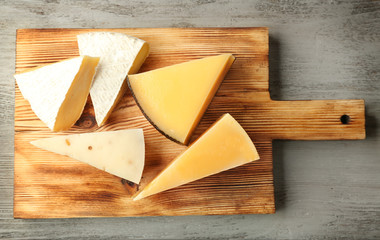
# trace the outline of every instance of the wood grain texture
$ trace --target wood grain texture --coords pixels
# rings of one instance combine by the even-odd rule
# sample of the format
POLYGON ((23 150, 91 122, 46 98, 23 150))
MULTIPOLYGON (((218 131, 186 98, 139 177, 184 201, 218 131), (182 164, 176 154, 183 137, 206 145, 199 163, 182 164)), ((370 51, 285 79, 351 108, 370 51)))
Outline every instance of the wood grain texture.
MULTIPOLYGON (((35 148, 29 142, 33 140, 54 135, 32 112, 27 102, 16 87, 15 118, 15 162, 14 195, 14 217, 21 218, 126 216, 239 214, 254 213, 271 213, 275 211, 274 200, 272 158, 272 139, 361 139, 365 137, 364 124, 364 102, 360 100, 308 101, 272 101, 269 96, 268 73, 268 32, 266 28, 229 28, 173 29, 99 29, 95 31, 114 31, 126 33, 144 39, 151 44, 151 54, 141 68, 141 72, 220 53, 231 53, 235 55, 236 60, 196 130, 193 140, 224 113, 228 112, 234 116, 248 132, 256 145, 260 155, 260 160, 165 192, 133 203, 131 196, 137 191, 138 187, 121 179, 71 159, 35 148), (341 124, 340 117, 345 114, 349 115, 351 119, 350 124, 341 124)), ((150 181, 178 154, 186 148, 165 138, 148 123, 139 110, 128 91, 112 114, 107 124, 99 128, 95 124, 91 105, 89 101, 82 117, 73 128, 63 134, 114 130, 139 127, 144 129, 146 145, 146 165, 140 187, 144 187, 150 181)), ((76 35, 94 29, 19 29, 17 33, 16 58, 16 72, 78 55, 76 35)))
POLYGON ((379 47, 380 31, 380 2, 371 0, 324 1, 316 0, 304 1, 262 0, 184 1, 170 0, 122 1, 114 0, 106 2, 102 0, 84 1, 44 0, 3 0, 1 6, 0 37, 2 41, 0 47, 0 128, 0 239, 190 239, 228 240, 233 239, 261 239, 265 240, 282 239, 312 239, 316 240, 337 239, 379 239, 380 233, 380 190, 380 163, 380 116, 379 73, 380 55, 379 47), (325 141, 300 141, 276 140, 273 144, 273 164, 275 188, 276 214, 242 215, 117 218, 41 219, 13 219, 14 119, 15 85, 13 76, 15 69, 16 28, 96 28, 165 27, 216 27, 238 27, 269 26, 269 73, 271 97, 276 100, 341 99, 365 99, 367 136, 365 140, 325 141))

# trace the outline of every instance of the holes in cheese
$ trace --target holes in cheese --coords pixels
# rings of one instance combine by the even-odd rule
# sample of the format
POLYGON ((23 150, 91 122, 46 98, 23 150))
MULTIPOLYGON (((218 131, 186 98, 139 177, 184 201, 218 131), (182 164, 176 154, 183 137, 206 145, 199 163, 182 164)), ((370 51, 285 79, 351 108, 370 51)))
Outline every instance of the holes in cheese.
POLYGON ((133 199, 138 200, 163 191, 224 171, 247 163, 259 159, 259 156, 253 143, 248 135, 236 120, 229 114, 225 114, 215 123, 185 151, 178 156, 152 181, 133 199))
POLYGON ((138 184, 141 178, 144 166, 145 156, 145 149, 144 138, 142 129, 130 129, 126 130, 78 134, 41 139, 31 142, 34 146, 59 154, 68 156, 72 158, 88 164, 112 174, 138 184))
POLYGON ((93 85, 90 91, 91 99, 94 107, 95 117, 99 127, 105 123, 127 88, 125 81, 127 74, 137 73, 146 58, 149 54, 149 45, 145 41, 125 34, 112 32, 89 32, 77 36, 79 51, 81 55, 87 55, 101 58, 98 70, 95 77, 93 85))
POLYGON ((39 118, 53 131, 63 131, 69 129, 79 118, 85 106, 92 82, 99 60, 97 57, 82 56, 28 70, 22 73, 14 75, 20 90, 25 99, 29 101, 32 109, 39 118))
POLYGON ((208 57, 158 69, 151 71, 133 75, 129 75, 127 79, 128 84, 137 103, 145 116, 152 124, 159 131, 171 140, 184 144, 188 143, 191 135, 203 115, 235 58, 230 54, 223 54, 216 56, 208 57))

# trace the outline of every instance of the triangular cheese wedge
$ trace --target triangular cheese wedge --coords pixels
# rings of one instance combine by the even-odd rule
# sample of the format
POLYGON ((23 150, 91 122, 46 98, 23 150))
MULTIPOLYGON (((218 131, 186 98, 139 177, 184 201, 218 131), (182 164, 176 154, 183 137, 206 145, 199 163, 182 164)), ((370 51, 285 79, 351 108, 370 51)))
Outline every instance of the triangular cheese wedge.
POLYGON ((253 143, 247 133, 231 115, 226 114, 215 123, 185 151, 173 160, 173 162, 167 167, 150 183, 133 199, 138 200, 163 191, 221 172, 247 163, 259 159, 259 156, 253 143))
POLYGON ((179 64, 143 73, 128 76, 128 84, 137 103, 148 120, 163 134, 170 139, 180 143, 187 144, 192 133, 203 115, 235 58, 230 54, 225 54, 221 55, 208 57, 179 64))
POLYGON ((90 94, 94 108, 96 121, 99 126, 103 125, 106 121, 119 100, 123 95, 127 87, 125 81, 127 74, 137 73, 139 69, 145 60, 149 53, 149 45, 144 41, 140 39, 120 33, 110 32, 89 32, 77 36, 78 44, 80 55, 87 55, 101 58, 99 65, 90 94))
POLYGON ((144 166, 145 156, 145 149, 143 131, 142 129, 129 129, 131 130, 126 130, 103 132, 88 133, 54 137, 37 140, 31 142, 34 146, 56 153, 70 157, 93 166, 109 173, 133 182, 137 184, 140 182, 144 166))
POLYGON ((91 85, 99 60, 97 57, 82 56, 31 69, 27 71, 14 75, 20 90, 25 99, 29 101, 32 109, 39 118, 53 131, 61 131, 69 129, 79 118, 85 106, 91 85))

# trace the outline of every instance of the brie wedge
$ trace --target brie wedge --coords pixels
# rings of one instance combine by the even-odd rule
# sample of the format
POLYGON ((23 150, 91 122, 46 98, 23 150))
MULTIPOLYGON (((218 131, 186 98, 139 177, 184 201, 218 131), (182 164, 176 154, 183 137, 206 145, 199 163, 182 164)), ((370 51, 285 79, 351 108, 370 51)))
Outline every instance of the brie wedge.
POLYGON ((96 121, 99 126, 103 125, 106 121, 119 100, 123 95, 127 87, 125 80, 128 74, 138 73, 137 72, 145 60, 149 53, 149 45, 144 41, 140 39, 120 33, 110 32, 89 32, 77 36, 78 44, 80 55, 87 55, 101 58, 97 72, 92 86, 90 92, 91 97, 94 108, 96 121))
POLYGON ((141 178, 144 166, 145 156, 145 149, 143 131, 142 129, 130 129, 126 130, 78 134, 41 139, 31 142, 34 146, 59 154, 68 156, 72 158, 88 164, 107 172, 138 184, 141 178))
POLYGON ((19 88, 24 98, 29 101, 32 109, 39 118, 53 131, 61 131, 69 129, 79 118, 85 106, 93 78, 99 61, 98 57, 82 56, 43 66, 31 69, 21 73, 14 75, 19 88))

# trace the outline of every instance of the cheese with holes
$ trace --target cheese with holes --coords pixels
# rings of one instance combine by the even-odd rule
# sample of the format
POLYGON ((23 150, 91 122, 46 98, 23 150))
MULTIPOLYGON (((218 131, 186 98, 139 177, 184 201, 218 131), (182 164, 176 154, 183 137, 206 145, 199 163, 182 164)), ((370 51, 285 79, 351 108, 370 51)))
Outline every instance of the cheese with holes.
POLYGON ((140 182, 144 166, 145 156, 145 148, 143 130, 141 129, 131 129, 126 130, 78 134, 41 139, 30 142, 35 146, 58 154, 65 155, 117 176, 133 182, 137 184, 140 182))
POLYGON ((94 80, 90 93, 94 108, 96 121, 99 126, 103 125, 106 121, 119 100, 125 92, 127 86, 125 81, 127 74, 137 73, 139 69, 145 60, 149 53, 149 45, 144 41, 140 39, 120 33, 110 32, 89 32, 77 36, 78 44, 80 55, 87 55, 95 57, 100 57, 99 67, 94 80))
POLYGON ((97 57, 82 56, 31 69, 21 73, 14 75, 19 88, 24 98, 29 101, 32 109, 39 118, 53 131, 61 131, 69 129, 79 118, 85 106, 91 85, 99 60, 97 57))
POLYGON ((236 120, 230 114, 226 114, 216 122, 186 150, 178 156, 152 181, 133 199, 138 200, 163 191, 212 175, 259 159, 259 156, 253 143, 248 135, 236 120))
POLYGON ((137 103, 146 117, 152 124, 158 130, 170 139, 180 143, 186 144, 188 143, 192 133, 203 115, 235 58, 230 54, 224 54, 216 56, 208 57, 179 64, 143 73, 128 76, 128 84, 137 103))

